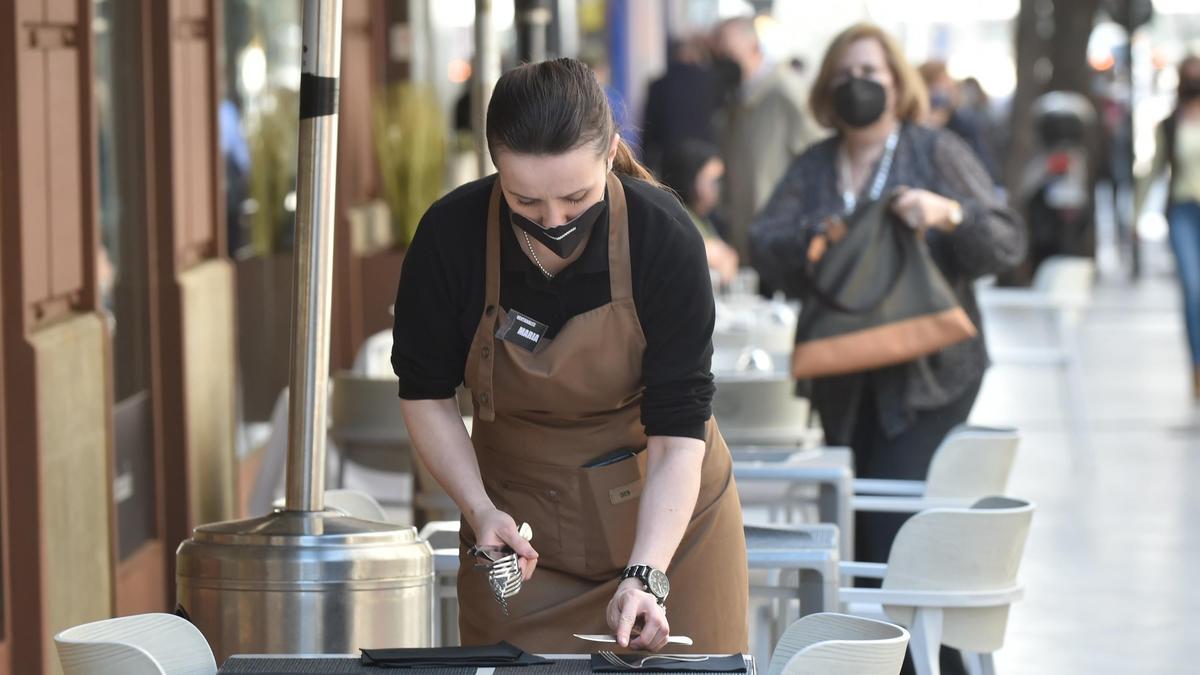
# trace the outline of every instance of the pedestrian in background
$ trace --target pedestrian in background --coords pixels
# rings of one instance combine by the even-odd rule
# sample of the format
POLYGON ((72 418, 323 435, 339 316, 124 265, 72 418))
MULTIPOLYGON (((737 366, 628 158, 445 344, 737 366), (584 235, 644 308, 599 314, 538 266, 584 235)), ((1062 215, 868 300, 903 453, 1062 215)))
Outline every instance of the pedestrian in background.
POLYGON ((642 142, 644 163, 654 172, 662 169, 664 157, 669 150, 691 140, 714 144, 716 140, 713 117, 719 105, 717 80, 711 64, 711 54, 699 37, 673 42, 670 47, 666 72, 649 85, 643 118, 642 142))
POLYGON ((1001 183, 1001 176, 987 137, 983 120, 979 119, 973 109, 964 104, 964 98, 960 85, 950 74, 944 62, 930 61, 920 67, 919 72, 928 90, 930 111, 925 121, 930 126, 946 129, 956 134, 969 145, 996 184, 1001 183))
MULTIPOLYGON (((849 375, 820 378, 812 383, 812 400, 821 417, 827 443, 852 447, 858 477, 924 480, 932 454, 950 429, 968 419, 988 362, 972 281, 1019 264, 1025 253, 1024 231, 1015 213, 997 199, 990 177, 971 149, 952 133, 920 126, 928 101, 923 83, 892 38, 874 25, 858 24, 841 33, 828 48, 811 92, 813 118, 836 131, 834 136, 813 146, 796 160, 751 229, 754 265, 766 284, 813 302, 801 274, 812 230, 828 218, 852 212, 859 203, 894 197, 891 210, 900 225, 919 231, 936 264, 974 324, 981 329, 978 336, 911 362, 849 375)), ((892 514, 863 514, 858 517, 856 544, 860 560, 884 562, 903 517, 892 514)), ((963 672, 961 659, 943 654, 945 673, 963 672)))
POLYGON ((1137 213, 1140 213, 1149 184, 1153 179, 1169 172, 1169 191, 1166 214, 1169 226, 1169 236, 1182 286, 1186 328, 1192 364, 1193 401, 1200 406, 1200 56, 1191 55, 1178 65, 1179 81, 1176 107, 1159 127, 1157 147, 1152 170, 1139 184, 1137 213))
POLYGON ((730 284, 736 276, 739 266, 739 257, 736 251, 723 240, 712 220, 713 213, 720 201, 722 179, 725 169, 716 146, 697 140, 686 140, 672 147, 665 155, 659 176, 662 182, 679 196, 693 222, 704 238, 709 268, 719 276, 721 283, 730 284))
POLYGON ((764 205, 794 158, 821 135, 805 108, 803 83, 789 63, 772 63, 764 52, 751 17, 728 19, 717 26, 714 36, 718 61, 715 65, 719 73, 726 73, 726 82, 734 87, 724 108, 718 115, 721 153, 727 168, 726 188, 723 192, 723 213, 729 225, 725 237, 744 260, 749 258, 749 226, 755 215, 764 205))

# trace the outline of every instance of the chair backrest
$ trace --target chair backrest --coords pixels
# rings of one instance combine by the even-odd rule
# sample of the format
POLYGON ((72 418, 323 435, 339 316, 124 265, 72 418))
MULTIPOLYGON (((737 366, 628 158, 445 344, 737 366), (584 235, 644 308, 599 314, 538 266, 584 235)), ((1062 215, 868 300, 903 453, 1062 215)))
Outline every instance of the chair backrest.
POLYGON ((1052 256, 1040 263, 1032 283, 1032 287, 1053 299, 1062 302, 1066 305, 1059 314, 1060 328, 1077 327, 1084 317, 1084 310, 1090 301, 1096 274, 1095 262, 1091 258, 1071 256, 1052 256))
POLYGON ((394 380, 368 377, 342 370, 333 376, 329 415, 331 430, 335 435, 342 430, 353 429, 355 432, 406 444, 409 439, 407 430, 400 412, 397 396, 398 383, 394 380))
POLYGON ((352 367, 353 372, 367 377, 388 378, 394 375, 390 360, 393 344, 393 335, 391 329, 386 329, 368 337, 359 348, 352 367))
POLYGON ((773 430, 795 428, 799 434, 807 427, 810 410, 810 400, 795 396, 795 382, 788 373, 774 374, 721 375, 716 378, 716 390, 712 404, 713 412, 728 442, 733 444, 754 443, 753 439, 741 440, 738 435, 743 431, 752 434, 760 430, 773 430))
POLYGON ((214 657, 208 644, 198 629, 188 621, 172 614, 145 614, 98 621, 63 630, 54 638, 64 675, 214 675, 217 669, 214 657))
POLYGON ((986 496, 1005 494, 1020 438, 1016 429, 975 427, 963 425, 952 430, 938 447, 932 458, 925 482, 925 496, 931 498, 953 498, 978 499, 986 496))
POLYGON ((1057 298, 1076 299, 1085 299, 1091 295, 1096 273, 1095 263, 1092 259, 1084 257, 1056 255, 1046 259, 1039 264, 1032 283, 1032 288, 1057 298))
MULTIPOLYGON (((901 527, 893 543, 883 584, 885 590, 959 592, 1009 591, 1018 587, 1017 574, 1034 509, 1034 504, 1023 500, 1001 497, 987 497, 968 508, 934 508, 914 515, 901 527)), ((1002 646, 1008 611, 1008 603, 990 607, 946 609, 942 643, 968 651, 991 653, 1002 646)), ((886 606, 885 610, 889 618, 904 626, 912 625, 912 608, 886 606)))
POLYGON ((370 495, 359 490, 349 489, 330 489, 325 492, 325 506, 342 512, 349 516, 360 519, 381 522, 389 522, 387 513, 376 499, 370 495))
POLYGON ((770 659, 768 675, 895 675, 900 671, 909 638, 908 632, 900 627, 886 622, 835 613, 817 613, 798 619, 785 632, 770 659))

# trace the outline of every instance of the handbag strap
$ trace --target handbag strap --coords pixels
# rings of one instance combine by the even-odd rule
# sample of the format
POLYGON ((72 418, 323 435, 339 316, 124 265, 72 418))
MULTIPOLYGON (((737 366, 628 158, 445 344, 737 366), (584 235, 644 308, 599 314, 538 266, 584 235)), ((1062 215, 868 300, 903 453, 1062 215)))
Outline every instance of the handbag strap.
MULTIPOLYGON (((899 262, 893 275, 878 297, 861 307, 851 307, 837 300, 830 291, 821 288, 816 278, 815 262, 807 259, 800 269, 802 280, 820 302, 832 309, 847 314, 865 314, 874 310, 887 298, 902 276, 908 263, 908 249, 903 244, 902 237, 906 234, 890 221, 885 207, 884 219, 899 244, 899 262)), ((818 237, 829 239, 823 228, 809 236, 809 242, 818 237)), ((885 202, 891 202, 889 197, 885 202)))

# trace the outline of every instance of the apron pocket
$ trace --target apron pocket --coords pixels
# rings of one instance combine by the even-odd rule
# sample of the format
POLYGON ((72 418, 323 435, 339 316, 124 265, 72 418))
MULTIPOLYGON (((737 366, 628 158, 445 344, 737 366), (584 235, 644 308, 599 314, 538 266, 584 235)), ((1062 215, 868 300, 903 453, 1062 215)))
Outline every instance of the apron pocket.
POLYGON ((584 526, 581 531, 586 555, 585 567, 589 575, 599 578, 607 578, 618 574, 628 565, 635 538, 640 497, 643 489, 646 469, 646 451, 641 451, 634 455, 618 462, 582 468, 584 526))
POLYGON ((493 497, 497 507, 512 517, 518 526, 523 522, 528 523, 533 531, 532 545, 539 555, 539 561, 554 563, 561 548, 560 513, 560 495, 557 489, 513 480, 501 480, 493 497))

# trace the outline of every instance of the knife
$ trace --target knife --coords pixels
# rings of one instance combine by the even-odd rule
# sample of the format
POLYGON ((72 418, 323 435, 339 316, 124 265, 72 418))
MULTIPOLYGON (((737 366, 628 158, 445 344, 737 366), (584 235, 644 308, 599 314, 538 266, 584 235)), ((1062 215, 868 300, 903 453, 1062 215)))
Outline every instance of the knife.
MULTIPOLYGON (((611 634, 572 634, 578 639, 595 642, 610 643, 617 643, 616 636, 611 634)), ((680 644, 688 646, 693 645, 693 641, 690 637, 684 636, 669 636, 667 642, 670 644, 680 644)))

